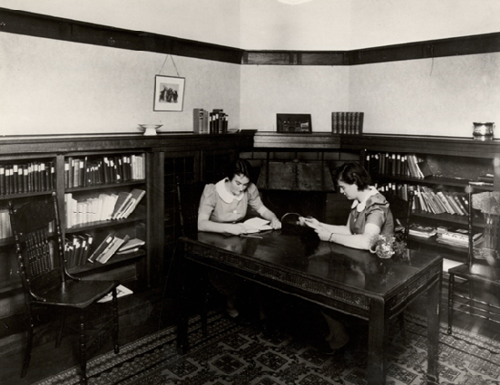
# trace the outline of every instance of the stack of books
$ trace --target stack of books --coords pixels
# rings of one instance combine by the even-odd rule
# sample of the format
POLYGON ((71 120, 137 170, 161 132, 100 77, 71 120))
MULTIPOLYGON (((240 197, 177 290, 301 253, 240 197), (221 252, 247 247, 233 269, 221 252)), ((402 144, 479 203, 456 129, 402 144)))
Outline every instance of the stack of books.
MULTIPOLYGON (((469 234, 468 230, 464 229, 455 229, 443 227, 437 227, 437 237, 436 241, 439 243, 453 246, 463 248, 469 248, 469 234)), ((474 246, 481 244, 483 240, 483 233, 475 233, 473 237, 474 246)))
POLYGON ((92 263, 97 262, 104 264, 117 252, 120 247, 130 239, 129 235, 122 236, 118 236, 114 231, 109 233, 99 245, 93 252, 87 260, 92 263))
POLYGON ((332 112, 332 134, 357 135, 361 135, 363 131, 363 126, 364 112, 332 112))
POLYGON ((410 225, 409 233, 410 235, 422 238, 429 238, 435 236, 437 232, 436 228, 431 226, 426 226, 414 223, 410 225))

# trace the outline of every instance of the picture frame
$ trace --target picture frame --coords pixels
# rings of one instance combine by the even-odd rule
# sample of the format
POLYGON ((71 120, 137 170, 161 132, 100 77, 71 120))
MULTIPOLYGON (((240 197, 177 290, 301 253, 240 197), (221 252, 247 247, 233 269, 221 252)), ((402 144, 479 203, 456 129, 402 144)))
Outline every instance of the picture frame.
POLYGON ((183 104, 185 84, 185 78, 159 75, 155 75, 154 100, 153 111, 183 111, 183 104))
POLYGON ((311 114, 297 114, 281 113, 277 113, 277 132, 282 133, 312 133, 311 114))

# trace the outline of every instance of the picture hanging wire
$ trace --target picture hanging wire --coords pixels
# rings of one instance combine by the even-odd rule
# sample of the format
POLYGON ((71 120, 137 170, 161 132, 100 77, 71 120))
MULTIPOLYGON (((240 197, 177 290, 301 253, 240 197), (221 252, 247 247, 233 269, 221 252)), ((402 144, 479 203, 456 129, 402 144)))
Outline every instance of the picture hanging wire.
POLYGON ((173 58, 172 55, 167 54, 160 70, 158 73, 160 76, 163 69, 168 58, 169 57, 170 57, 174 66, 177 76, 178 77, 180 77, 179 73, 177 69, 177 67, 173 58))

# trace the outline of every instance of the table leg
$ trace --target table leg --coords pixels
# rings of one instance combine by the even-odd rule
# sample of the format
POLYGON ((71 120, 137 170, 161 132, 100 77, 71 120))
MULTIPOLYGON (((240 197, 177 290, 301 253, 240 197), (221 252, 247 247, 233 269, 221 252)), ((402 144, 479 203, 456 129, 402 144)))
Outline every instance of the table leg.
POLYGON ((438 360, 439 338, 440 314, 441 281, 441 274, 439 279, 430 286, 427 291, 427 320, 428 328, 427 332, 428 338, 428 366, 426 379, 428 385, 436 385, 439 383, 438 372, 438 360))
POLYGON ((175 254, 174 255, 178 281, 176 286, 178 287, 176 294, 177 329, 177 350, 179 354, 185 354, 189 351, 188 336, 188 313, 186 305, 187 302, 186 273, 183 242, 178 241, 175 254))
POLYGON ((387 356, 388 346, 388 338, 387 328, 388 320, 386 316, 385 305, 383 302, 372 300, 370 307, 369 332, 368 361, 367 376, 366 378, 368 385, 382 385, 386 383, 387 356))

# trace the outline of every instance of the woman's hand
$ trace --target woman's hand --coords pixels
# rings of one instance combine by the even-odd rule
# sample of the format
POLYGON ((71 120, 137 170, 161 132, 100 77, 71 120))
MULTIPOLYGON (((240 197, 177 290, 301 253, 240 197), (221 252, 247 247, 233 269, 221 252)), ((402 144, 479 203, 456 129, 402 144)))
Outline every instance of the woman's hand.
POLYGON ((247 232, 247 230, 243 224, 228 224, 226 227, 226 232, 233 235, 237 235, 246 234, 247 232))
POLYGON ((282 225, 278 218, 273 218, 270 223, 270 226, 275 230, 281 229, 282 225))
POLYGON ((299 217, 299 221, 302 226, 306 225, 307 226, 316 229, 321 227, 321 226, 320 222, 316 219, 312 217, 299 217))
POLYGON ((333 233, 321 227, 319 227, 315 229, 315 231, 318 235, 319 238, 323 241, 331 241, 331 236, 332 238, 333 233))

